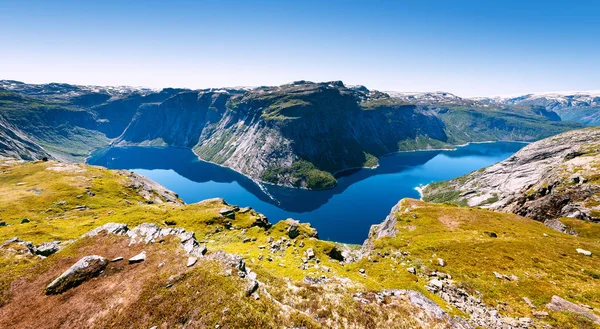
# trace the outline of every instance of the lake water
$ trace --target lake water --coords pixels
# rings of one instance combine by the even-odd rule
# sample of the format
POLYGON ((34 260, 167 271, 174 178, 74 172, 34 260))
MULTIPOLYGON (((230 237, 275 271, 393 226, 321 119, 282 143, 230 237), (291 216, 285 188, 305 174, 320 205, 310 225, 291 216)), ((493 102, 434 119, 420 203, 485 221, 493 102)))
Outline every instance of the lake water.
POLYGON ((140 147, 121 147, 98 150, 88 159, 88 163, 114 169, 128 169, 148 177, 175 192, 187 203, 194 203, 208 198, 221 197, 231 204, 242 206, 250 206, 269 218, 272 223, 291 217, 310 224, 318 230, 320 239, 349 243, 361 243, 366 239, 370 226, 382 222, 396 203, 404 197, 420 198, 415 187, 437 181, 451 179, 506 159, 526 144, 512 142, 476 143, 460 147, 453 151, 422 151, 397 153, 381 158, 379 167, 372 169, 361 169, 344 172, 338 179, 338 185, 333 189, 321 191, 310 191, 266 185, 261 187, 248 178, 232 170, 198 160, 191 150, 176 148, 140 147))

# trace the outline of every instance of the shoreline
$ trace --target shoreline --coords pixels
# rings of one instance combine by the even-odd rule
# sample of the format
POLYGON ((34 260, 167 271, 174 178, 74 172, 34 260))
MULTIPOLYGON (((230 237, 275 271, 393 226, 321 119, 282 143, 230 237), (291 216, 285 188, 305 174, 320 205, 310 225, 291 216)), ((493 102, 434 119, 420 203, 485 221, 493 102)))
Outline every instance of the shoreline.
MULTIPOLYGON (((337 180, 336 176, 345 172, 355 170, 373 170, 380 167, 379 162, 376 166, 364 167, 355 167, 347 168, 331 173, 336 180, 336 185, 327 189, 313 189, 301 188, 283 185, 274 184, 262 181, 251 177, 237 170, 230 167, 200 158, 193 148, 189 148, 180 146, 158 145, 117 145, 109 144, 108 146, 91 151, 82 163, 88 164, 87 162, 93 153, 99 150, 114 148, 140 147, 159 148, 174 148, 190 150, 195 156, 198 161, 208 163, 230 170, 247 178, 256 184, 265 195, 272 200, 278 203, 276 199, 269 193, 265 187, 265 185, 270 185, 276 187, 281 187, 293 189, 298 189, 312 191, 327 190, 335 188, 337 185, 337 180)), ((528 144, 532 142, 526 141, 499 140, 495 141, 488 141, 468 142, 464 144, 455 145, 451 148, 425 149, 407 150, 398 151, 387 153, 377 158, 377 160, 400 153, 443 151, 455 151, 461 147, 465 147, 471 144, 481 144, 502 142, 519 143, 528 144)), ((419 192, 422 201, 422 188, 424 188, 428 185, 423 186, 414 188, 419 192)))

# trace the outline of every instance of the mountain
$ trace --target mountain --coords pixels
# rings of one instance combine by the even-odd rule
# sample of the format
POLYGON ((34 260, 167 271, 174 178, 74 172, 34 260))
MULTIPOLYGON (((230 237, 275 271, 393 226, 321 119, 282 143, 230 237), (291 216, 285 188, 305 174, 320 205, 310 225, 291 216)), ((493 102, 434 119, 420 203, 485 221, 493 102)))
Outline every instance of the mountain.
POLYGON ((290 219, 271 224, 264 216, 250 208, 231 205, 219 198, 186 205, 172 192, 134 173, 51 160, 26 162, 0 158, 0 198, 3 202, 0 211, 0 328, 260 328, 510 328, 592 328, 600 322, 600 284, 597 263, 599 230, 589 227, 578 236, 559 233, 537 221, 513 214, 406 199, 400 201, 382 223, 374 227, 362 247, 320 240, 314 227, 290 219))
POLYGON ((558 220, 576 225, 582 224, 569 219, 580 219, 593 222, 600 222, 600 208, 597 203, 600 198, 600 184, 598 180, 598 170, 600 163, 600 128, 588 128, 568 132, 539 141, 528 145, 506 160, 494 165, 446 182, 432 183, 423 189, 423 197, 424 201, 443 202, 451 202, 513 213, 539 220, 565 231, 569 230, 565 224, 561 224, 558 220))
POLYGON ((397 151, 444 148, 475 141, 510 140, 532 141, 583 126, 575 123, 561 121, 555 113, 536 106, 499 106, 464 99, 444 93, 430 93, 429 98, 441 98, 445 101, 423 101, 423 97, 393 96, 361 86, 346 86, 340 81, 317 83, 300 81, 276 87, 230 88, 195 90, 167 88, 159 91, 139 88, 79 86, 62 84, 32 85, 5 80, 0 82, 0 112, 8 122, 58 160, 81 161, 96 149, 111 146, 134 145, 155 145, 191 148, 201 159, 229 167, 257 181, 292 187, 315 189, 330 188, 336 184, 335 173, 352 168, 376 166, 378 157, 397 151))
POLYGON ((600 125, 600 91, 584 91, 580 92, 562 92, 536 93, 513 97, 476 98, 475 100, 492 104, 521 105, 526 105, 541 106, 550 111, 556 112, 563 120, 579 122, 587 125, 596 126, 600 125))

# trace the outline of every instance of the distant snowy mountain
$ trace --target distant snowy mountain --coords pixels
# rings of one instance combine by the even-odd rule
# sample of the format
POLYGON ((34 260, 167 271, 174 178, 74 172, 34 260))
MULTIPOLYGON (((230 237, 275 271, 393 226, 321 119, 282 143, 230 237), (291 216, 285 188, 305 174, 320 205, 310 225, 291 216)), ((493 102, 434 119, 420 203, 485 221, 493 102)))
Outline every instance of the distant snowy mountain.
POLYGON ((519 105, 524 105, 543 106, 549 111, 554 111, 560 116, 562 120, 579 122, 589 125, 600 125, 600 90, 594 91, 553 92, 527 94, 514 97, 487 97, 473 98, 473 100, 494 104, 519 105))

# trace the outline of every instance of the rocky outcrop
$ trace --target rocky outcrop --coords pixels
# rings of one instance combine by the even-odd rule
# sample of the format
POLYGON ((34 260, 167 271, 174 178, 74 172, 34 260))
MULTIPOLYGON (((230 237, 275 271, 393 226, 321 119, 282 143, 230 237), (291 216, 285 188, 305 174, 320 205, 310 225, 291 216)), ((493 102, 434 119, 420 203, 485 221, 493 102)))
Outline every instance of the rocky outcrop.
POLYGON ((67 270, 49 284, 45 289, 45 293, 49 295, 62 293, 71 288, 75 287, 88 280, 100 274, 105 269, 109 262, 103 257, 95 255, 83 257, 67 270))
POLYGON ((598 221, 597 212, 600 208, 596 205, 600 197, 600 185, 595 178, 599 174, 600 156, 600 128, 589 128, 562 134, 530 144, 505 161, 447 182, 429 184, 423 191, 423 200, 428 201, 465 203, 471 206, 475 206, 514 213, 541 221, 547 221, 548 226, 568 233, 568 229, 551 220, 563 217, 572 217, 587 220, 598 221))
POLYGON ((589 319, 595 323, 600 325, 600 316, 597 315, 591 312, 587 309, 583 307, 568 301, 558 296, 553 296, 550 302, 546 306, 549 310, 556 311, 565 311, 574 313, 579 314, 589 319))
POLYGON ((420 293, 412 290, 397 290, 385 290, 375 293, 371 292, 367 293, 362 292, 353 294, 353 298, 358 301, 365 304, 373 303, 384 304, 389 304, 392 302, 388 299, 401 299, 405 298, 413 305, 424 312, 426 316, 431 318, 438 322, 445 322, 448 324, 445 328, 458 329, 469 329, 473 328, 464 320, 458 317, 452 317, 437 304, 420 293))

